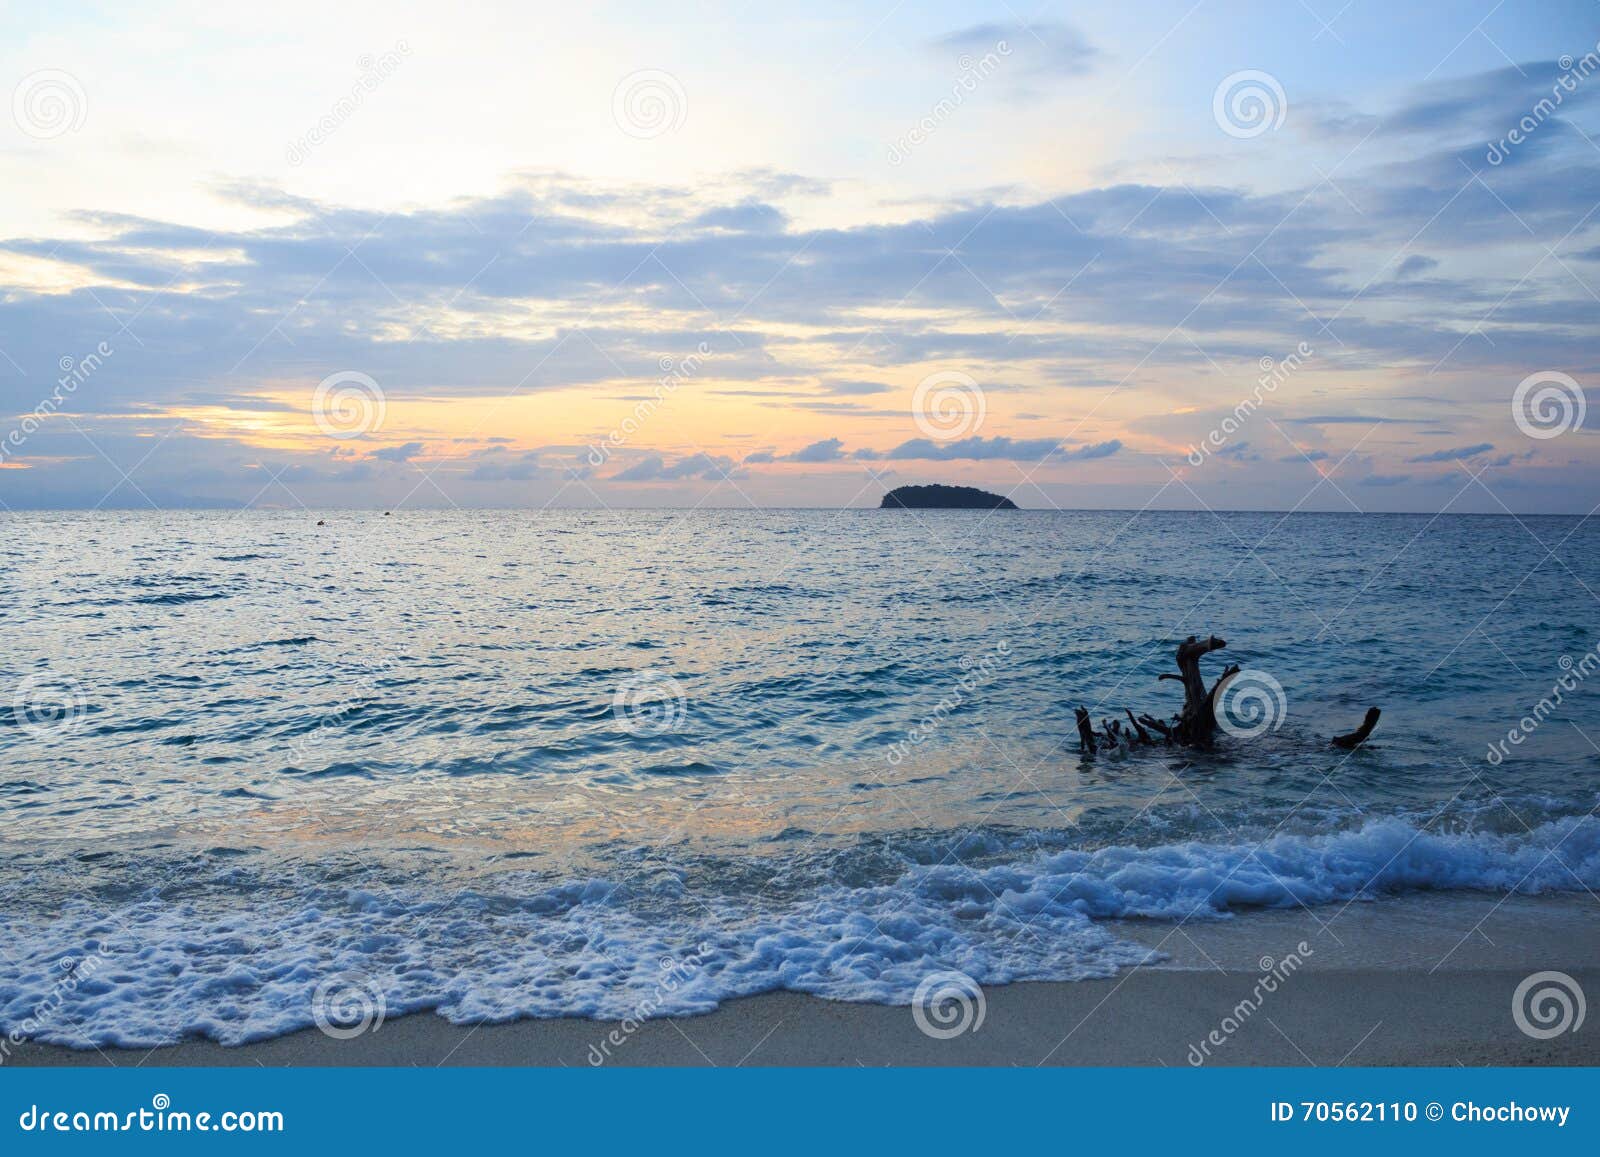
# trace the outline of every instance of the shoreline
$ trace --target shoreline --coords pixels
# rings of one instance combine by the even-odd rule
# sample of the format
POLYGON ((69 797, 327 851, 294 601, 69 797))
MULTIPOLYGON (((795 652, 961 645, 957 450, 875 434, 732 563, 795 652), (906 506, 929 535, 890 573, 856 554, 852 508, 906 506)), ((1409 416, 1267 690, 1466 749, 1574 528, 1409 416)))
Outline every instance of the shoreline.
POLYGON ((1338 910, 1276 911, 1208 923, 1119 922, 1117 934, 1160 951, 1166 959, 1104 979, 1022 982, 984 987, 980 1008, 962 1009, 968 1029, 944 1040, 925 1032, 909 1007, 843 1003, 785 990, 738 998, 705 1015, 628 1023, 565 1017, 458 1026, 429 1011, 394 1017, 351 1039, 336 1039, 313 1027, 238 1047, 200 1039, 152 1049, 79 1049, 23 1042, 4 1063, 25 1066, 837 1066, 1544 1065, 1600 1065, 1600 1031, 1568 1032, 1540 1041, 1523 1032, 1513 1015, 1513 996, 1530 973, 1564 971, 1589 995, 1600 992, 1600 923, 1590 896, 1506 897, 1449 895, 1362 904, 1338 910))
MULTIPOLYGON (((1435 973, 1311 970, 1291 979, 1217 1044, 1207 1042, 1258 983, 1258 974, 1136 969, 1110 980, 1023 982, 985 990, 985 1014, 978 1028, 945 1040, 924 1035, 907 1007, 839 1003, 798 993, 778 992, 739 998, 704 1016, 645 1021, 636 1026, 576 1019, 527 1020, 462 1027, 426 1011, 386 1021, 378 1029, 348 1040, 334 1039, 313 1028, 239 1047, 196 1041, 153 1049, 76 1049, 30 1043, 19 1047, 9 1064, 46 1067, 289 1066, 510 1066, 559 1067, 644 1066, 1194 1066, 1315 1066, 1600 1065, 1600 1034, 1577 1032, 1542 1041, 1526 1037, 1511 1020, 1511 995, 1526 972, 1497 970, 1435 973)), ((1587 992, 1600 991, 1600 967, 1572 972, 1587 992)))

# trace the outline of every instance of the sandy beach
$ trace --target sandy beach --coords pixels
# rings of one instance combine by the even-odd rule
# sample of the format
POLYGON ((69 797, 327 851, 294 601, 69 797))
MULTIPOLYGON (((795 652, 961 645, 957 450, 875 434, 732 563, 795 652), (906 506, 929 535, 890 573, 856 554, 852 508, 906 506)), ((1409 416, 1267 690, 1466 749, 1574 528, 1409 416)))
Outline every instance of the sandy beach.
POLYGON ((1333 923, 1334 911, 1277 912, 1202 924, 1125 923, 1118 931, 1160 950, 1167 960, 1108 979, 1065 983, 1022 983, 985 989, 981 1024, 946 1040, 924 1034, 908 1008, 839 1003, 784 991, 731 1001, 709 1015, 629 1024, 566 1018, 459 1027, 428 1013, 390 1019, 359 1037, 339 1041, 313 1029, 235 1048, 200 1040, 157 1049, 73 1050, 25 1043, 10 1062, 27 1065, 503 1066, 680 1065, 987 1065, 1215 1065, 1592 1065, 1600 1062, 1600 1035, 1591 1027, 1539 1041, 1520 1030, 1513 1016, 1513 992, 1534 971, 1563 970, 1588 993, 1600 993, 1600 921, 1590 897, 1541 899, 1456 896, 1353 905, 1333 923), (1284 978, 1242 1013, 1239 1004, 1257 994, 1264 967, 1284 978), (1300 963, 1285 973, 1289 953, 1300 963))

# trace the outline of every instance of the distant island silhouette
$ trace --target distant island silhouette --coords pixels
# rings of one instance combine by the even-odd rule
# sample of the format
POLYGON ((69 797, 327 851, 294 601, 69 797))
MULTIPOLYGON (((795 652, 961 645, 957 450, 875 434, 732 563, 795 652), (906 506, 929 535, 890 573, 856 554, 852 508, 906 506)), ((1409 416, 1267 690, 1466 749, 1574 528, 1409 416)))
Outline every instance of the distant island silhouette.
POLYGON ((932 484, 897 487, 885 495, 879 509, 997 509, 1014 510, 1019 508, 1010 498, 990 493, 974 487, 932 484))

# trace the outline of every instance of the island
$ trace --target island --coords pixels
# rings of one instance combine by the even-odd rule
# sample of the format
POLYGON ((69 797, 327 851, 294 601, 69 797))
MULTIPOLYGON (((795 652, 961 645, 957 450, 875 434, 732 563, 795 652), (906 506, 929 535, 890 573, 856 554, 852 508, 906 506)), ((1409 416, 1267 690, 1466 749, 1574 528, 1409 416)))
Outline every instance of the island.
POLYGON ((1017 506, 1010 498, 990 493, 974 487, 931 484, 896 487, 884 496, 879 509, 993 509, 1016 510, 1017 506))

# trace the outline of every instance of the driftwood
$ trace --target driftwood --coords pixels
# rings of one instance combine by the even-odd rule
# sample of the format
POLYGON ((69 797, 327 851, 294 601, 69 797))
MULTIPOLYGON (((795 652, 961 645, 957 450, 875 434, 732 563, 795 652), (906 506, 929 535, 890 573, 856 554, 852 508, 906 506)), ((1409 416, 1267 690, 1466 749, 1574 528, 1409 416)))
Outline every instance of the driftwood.
POLYGON ((1237 671, 1238 667, 1228 668, 1208 694, 1199 669, 1200 658, 1211 652, 1226 647, 1225 640, 1215 636, 1199 642, 1191 635, 1177 650, 1176 659, 1184 692, 1184 705, 1178 721, 1178 741, 1188 746, 1210 746, 1217 727, 1214 710, 1215 697, 1223 682, 1237 671))
MULTIPOLYGON (((1091 755, 1102 749, 1114 750, 1126 746, 1168 744, 1201 748, 1212 747, 1218 727, 1217 710, 1219 699, 1228 682, 1241 671, 1238 665, 1227 666, 1208 690, 1199 668, 1202 657, 1227 646, 1223 639, 1214 635, 1202 640, 1191 635, 1180 644, 1176 653, 1178 673, 1162 672, 1157 679, 1180 682, 1185 696, 1181 711, 1166 722, 1147 713, 1135 716, 1131 709, 1124 708, 1131 730, 1115 719, 1104 719, 1097 735, 1086 707, 1074 708, 1081 749, 1091 755)), ((1332 738, 1332 745, 1350 750, 1366 740, 1376 726, 1381 712, 1375 707, 1369 709, 1362 725, 1356 731, 1332 738)))
POLYGON ((1345 749, 1353 749, 1365 741, 1374 729, 1379 719, 1381 713, 1378 707, 1370 707, 1367 712, 1363 722, 1359 728, 1353 732, 1333 737, 1331 741, 1331 745, 1345 749))
POLYGON ((1080 705, 1075 710, 1078 731, 1081 745, 1084 751, 1093 755, 1097 749, 1097 742, 1088 711, 1080 705))
POLYGON ((1164 739, 1170 741, 1174 734, 1172 726, 1147 714, 1143 714, 1140 721, 1147 727, 1160 733, 1164 739))

